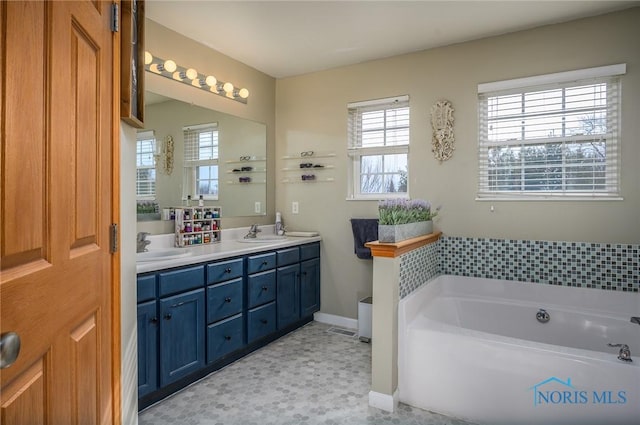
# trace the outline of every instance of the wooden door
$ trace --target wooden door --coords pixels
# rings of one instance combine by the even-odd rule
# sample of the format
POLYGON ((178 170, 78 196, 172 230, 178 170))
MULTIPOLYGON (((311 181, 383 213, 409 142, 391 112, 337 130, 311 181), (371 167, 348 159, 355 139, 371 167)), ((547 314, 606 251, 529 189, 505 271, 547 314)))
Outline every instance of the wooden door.
POLYGON ((113 259, 109 251, 109 227, 118 206, 114 207, 113 169, 117 169, 117 138, 115 130, 113 77, 114 37, 110 30, 110 3, 95 0, 82 2, 0 1, 0 68, 2 72, 0 99, 1 163, 0 227, 1 265, 0 273, 1 333, 15 332, 21 337, 21 353, 14 364, 0 371, 0 421, 3 425, 22 424, 106 424, 119 421, 117 377, 119 373, 113 366, 113 346, 119 346, 112 333, 119 323, 112 297, 113 259))

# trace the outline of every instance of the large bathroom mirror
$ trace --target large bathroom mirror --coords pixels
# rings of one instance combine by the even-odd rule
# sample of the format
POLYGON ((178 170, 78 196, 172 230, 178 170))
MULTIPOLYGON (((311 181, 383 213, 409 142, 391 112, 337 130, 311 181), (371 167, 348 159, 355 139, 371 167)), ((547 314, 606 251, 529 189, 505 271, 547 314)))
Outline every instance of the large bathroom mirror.
MULTIPOLYGON (((193 206, 198 204, 199 193, 204 193, 204 204, 221 206, 221 217, 226 218, 266 215, 266 125, 169 98, 147 91, 145 95, 145 129, 139 132, 138 139, 151 138, 155 140, 154 154, 155 174, 155 195, 145 198, 158 205, 160 214, 166 208, 184 205, 189 195, 193 206), (171 144, 174 151, 171 156, 171 144)), ((144 159, 138 158, 137 196, 139 205, 145 203, 144 191, 150 187, 139 177, 146 174, 139 168, 144 159)), ((138 141, 138 157, 146 147, 138 141)))

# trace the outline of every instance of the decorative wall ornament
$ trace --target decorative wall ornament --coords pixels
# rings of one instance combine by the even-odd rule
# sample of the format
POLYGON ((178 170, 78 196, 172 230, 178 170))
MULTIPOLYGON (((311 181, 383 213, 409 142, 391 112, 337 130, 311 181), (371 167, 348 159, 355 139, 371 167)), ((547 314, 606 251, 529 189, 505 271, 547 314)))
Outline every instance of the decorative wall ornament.
POLYGON ((453 125, 454 119, 453 114, 454 110, 450 101, 446 100, 440 100, 433 105, 431 109, 431 121, 433 134, 432 141, 432 150, 435 158, 441 162, 450 159, 455 148, 455 141, 453 129, 453 125))
POLYGON ((174 143, 172 135, 168 135, 163 142, 162 145, 155 156, 156 166, 164 173, 168 175, 172 174, 174 163, 174 143))

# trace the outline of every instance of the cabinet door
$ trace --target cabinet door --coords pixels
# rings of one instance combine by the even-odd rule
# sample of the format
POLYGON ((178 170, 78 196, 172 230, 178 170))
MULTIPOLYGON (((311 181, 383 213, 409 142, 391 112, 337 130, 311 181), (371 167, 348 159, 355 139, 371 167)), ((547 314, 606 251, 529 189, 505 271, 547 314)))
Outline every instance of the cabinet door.
POLYGON ((299 273, 300 267, 298 263, 290 266, 282 267, 277 269, 277 325, 279 330, 296 321, 300 318, 300 309, 299 296, 300 292, 299 277, 299 273))
POLYGON ((160 385, 164 386, 204 367, 205 363, 205 301, 204 288, 161 299, 160 304, 160 385))
POLYGON ((156 301, 154 300, 138 304, 137 311, 138 355, 138 397, 142 397, 158 388, 158 319, 156 301))
POLYGON ((308 317, 320 309, 320 258, 314 258, 314 259, 301 262, 300 292, 301 310, 301 317, 308 317))

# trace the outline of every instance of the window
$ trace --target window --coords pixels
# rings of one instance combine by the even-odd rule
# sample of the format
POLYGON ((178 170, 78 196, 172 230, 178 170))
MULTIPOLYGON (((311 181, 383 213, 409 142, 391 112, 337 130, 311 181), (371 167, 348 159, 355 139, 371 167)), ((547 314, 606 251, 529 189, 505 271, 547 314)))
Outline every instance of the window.
POLYGON ((349 192, 349 199, 382 199, 396 197, 408 197, 409 116, 409 100, 407 95, 398 97, 348 104, 348 144, 350 173, 349 192))
POLYGON ((189 194, 196 200, 201 194, 206 199, 218 199, 219 182, 218 171, 218 161, 219 153, 218 134, 217 123, 213 123, 187 127, 183 128, 184 140, 184 166, 183 197, 186 198, 189 194))
POLYGON ((154 155, 156 150, 156 140, 153 131, 144 131, 137 134, 136 153, 136 195, 137 199, 155 199, 156 191, 156 172, 154 155))
POLYGON ((618 149, 619 135, 618 127, 620 82, 618 75, 624 72, 624 65, 610 66, 479 85, 478 89, 479 115, 479 198, 554 199, 608 197, 619 197, 618 149))

